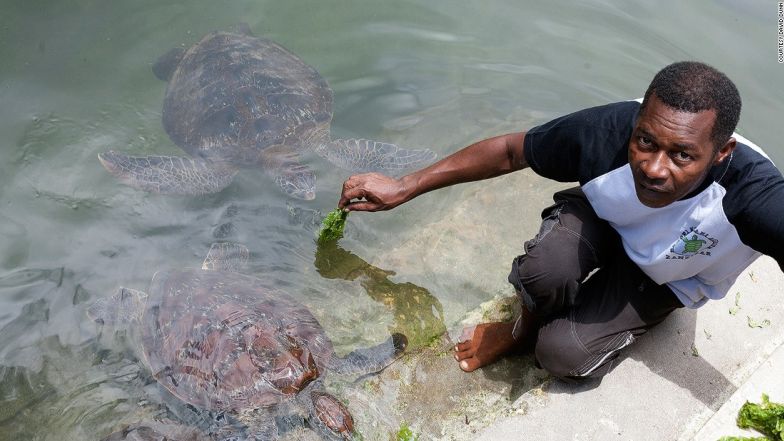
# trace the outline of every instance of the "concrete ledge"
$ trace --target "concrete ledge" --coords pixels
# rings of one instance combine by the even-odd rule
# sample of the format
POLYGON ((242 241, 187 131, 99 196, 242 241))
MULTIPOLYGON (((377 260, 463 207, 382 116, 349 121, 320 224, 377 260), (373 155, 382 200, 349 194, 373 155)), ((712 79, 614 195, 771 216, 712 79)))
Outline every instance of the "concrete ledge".
POLYGON ((784 277, 773 258, 761 257, 744 272, 725 299, 710 302, 698 310, 679 310, 633 345, 625 356, 601 382, 575 386, 552 380, 524 394, 515 401, 514 407, 527 409, 526 413, 499 420, 479 434, 479 440, 511 440, 534 439, 561 440, 716 440, 722 436, 744 432, 735 427, 734 417, 745 399, 760 402, 761 392, 767 392, 774 401, 781 400, 784 392, 784 349, 780 346, 784 340, 784 277))

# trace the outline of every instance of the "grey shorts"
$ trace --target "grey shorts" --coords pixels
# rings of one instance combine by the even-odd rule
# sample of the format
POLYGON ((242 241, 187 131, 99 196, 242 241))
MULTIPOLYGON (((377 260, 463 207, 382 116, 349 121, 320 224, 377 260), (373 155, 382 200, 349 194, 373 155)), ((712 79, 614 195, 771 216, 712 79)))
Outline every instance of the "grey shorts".
POLYGON ((536 362, 555 376, 567 379, 602 376, 609 371, 620 352, 648 329, 664 320, 668 314, 683 305, 666 285, 657 285, 626 255, 619 236, 609 224, 598 217, 579 187, 556 193, 553 197, 555 204, 542 212, 542 224, 539 233, 524 245, 525 254, 514 259, 509 278, 526 308, 540 320, 535 345, 536 362))

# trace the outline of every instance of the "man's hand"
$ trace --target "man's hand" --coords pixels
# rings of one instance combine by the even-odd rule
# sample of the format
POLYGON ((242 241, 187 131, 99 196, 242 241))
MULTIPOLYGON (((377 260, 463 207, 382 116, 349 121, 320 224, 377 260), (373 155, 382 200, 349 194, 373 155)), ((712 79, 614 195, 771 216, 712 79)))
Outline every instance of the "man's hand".
POLYGON ((406 201, 406 187, 401 179, 396 179, 376 173, 368 173, 349 177, 344 183, 341 197, 338 203, 338 207, 352 211, 380 211, 392 209, 406 201))

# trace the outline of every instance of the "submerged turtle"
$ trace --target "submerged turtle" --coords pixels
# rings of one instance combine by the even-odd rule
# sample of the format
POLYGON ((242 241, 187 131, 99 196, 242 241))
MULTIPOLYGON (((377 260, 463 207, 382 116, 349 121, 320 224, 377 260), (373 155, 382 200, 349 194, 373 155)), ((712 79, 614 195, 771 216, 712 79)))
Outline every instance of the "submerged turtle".
POLYGON ((308 424, 327 439, 350 439, 353 435, 353 419, 345 406, 323 389, 321 378, 327 370, 350 374, 366 374, 380 371, 402 353, 407 343, 406 336, 395 334, 378 346, 356 350, 343 357, 336 356, 331 343, 316 319, 307 308, 282 292, 270 288, 260 279, 235 272, 247 261, 248 251, 242 244, 218 243, 212 246, 201 268, 157 272, 153 278, 149 294, 123 287, 111 298, 101 299, 89 307, 88 315, 98 322, 138 324, 144 358, 155 379, 176 397, 189 404, 217 415, 227 415, 211 438, 225 440, 267 440, 279 437, 274 416, 305 409, 308 424))
POLYGON ((312 151, 340 167, 356 172, 376 171, 394 174, 421 166, 436 158, 431 150, 407 150, 392 144, 361 139, 330 139, 333 93, 322 76, 293 53, 271 40, 254 36, 246 28, 236 32, 213 32, 187 50, 174 49, 160 58, 153 68, 155 75, 168 82, 163 107, 163 126, 173 142, 188 153, 190 157, 155 156, 135 157, 112 151, 99 154, 99 159, 108 171, 127 184, 148 191, 178 194, 203 194, 217 192, 229 185, 239 168, 261 166, 288 195, 303 199, 314 199, 315 173, 298 161, 301 152, 312 151))

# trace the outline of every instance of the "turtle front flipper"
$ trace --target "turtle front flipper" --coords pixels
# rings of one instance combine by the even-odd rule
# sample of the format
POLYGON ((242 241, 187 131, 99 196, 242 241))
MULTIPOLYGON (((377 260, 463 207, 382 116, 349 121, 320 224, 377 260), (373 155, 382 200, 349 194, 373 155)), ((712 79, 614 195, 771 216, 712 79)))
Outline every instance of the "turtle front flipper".
POLYGON ((204 261, 202 267, 203 270, 220 270, 237 272, 246 266, 249 258, 249 249, 243 245, 229 242, 220 242, 212 244, 207 256, 204 261))
POLYGON ((364 348, 355 350, 343 357, 333 356, 330 360, 329 368, 334 371, 343 374, 352 374, 361 375, 378 372, 382 370, 389 365, 404 352, 408 344, 408 338, 402 334, 396 333, 379 345, 368 348, 364 348))
POLYGON ((89 318, 98 323, 112 326, 128 324, 134 322, 138 322, 141 318, 144 310, 147 294, 137 290, 125 288, 119 288, 117 292, 112 297, 98 299, 88 308, 87 313, 89 318))
POLYGON ((308 415, 307 424, 323 439, 333 441, 347 441, 355 439, 354 422, 352 415, 343 403, 325 391, 322 381, 318 380, 310 384, 307 389, 297 395, 297 399, 307 410, 308 415))
POLYGON ((124 426, 121 430, 114 432, 106 437, 101 439, 101 441, 149 441, 168 440, 210 441, 208 435, 202 433, 196 428, 188 427, 167 419, 159 421, 155 420, 147 421, 142 421, 129 425, 124 426))
POLYGON ((398 176, 420 168, 436 160, 436 153, 428 149, 405 149, 393 144, 363 139, 337 139, 316 148, 316 153, 323 157, 335 165, 353 172, 378 172, 398 176))
POLYGON ((224 424, 211 434, 213 441, 276 441, 280 439, 280 434, 276 421, 276 409, 272 408, 254 408, 252 407, 240 410, 236 417, 238 422, 245 427, 237 427, 237 424, 224 424))
POLYGON ((274 181, 284 193, 296 198, 306 200, 313 200, 315 197, 315 173, 308 167, 301 164, 298 153, 289 146, 281 145, 265 148, 261 153, 260 158, 263 169, 274 181))
POLYGON ((230 184, 238 170, 227 165, 187 157, 157 156, 134 157, 110 151, 99 154, 99 159, 104 167, 113 175, 126 184, 141 190, 166 194, 185 194, 192 195, 216 193, 230 184))

